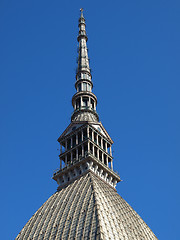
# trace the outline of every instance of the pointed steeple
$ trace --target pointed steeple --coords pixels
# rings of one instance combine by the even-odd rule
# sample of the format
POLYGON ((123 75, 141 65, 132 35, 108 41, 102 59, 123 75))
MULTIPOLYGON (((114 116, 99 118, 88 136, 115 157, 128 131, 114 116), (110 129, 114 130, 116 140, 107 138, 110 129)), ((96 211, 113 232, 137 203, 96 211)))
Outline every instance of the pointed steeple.
POLYGON ((88 39, 86 32, 85 26, 86 27, 85 19, 83 15, 83 10, 81 7, 80 12, 81 10, 81 15, 79 19, 79 33, 77 39, 79 43, 79 47, 78 52, 79 52, 78 61, 77 74, 82 71, 88 71, 86 72, 90 73, 89 61, 88 54, 87 44, 86 43, 88 39))
POLYGON ((77 91, 72 98, 72 104, 74 108, 74 111, 71 117, 71 122, 64 132, 61 135, 58 139, 60 146, 60 168, 53 175, 53 179, 57 181, 58 185, 58 189, 60 189, 65 185, 77 178, 82 174, 84 174, 89 171, 92 171, 114 188, 120 180, 120 176, 113 170, 113 159, 111 147, 113 143, 113 141, 99 120, 98 114, 96 112, 97 98, 92 91, 93 84, 91 78, 92 78, 89 65, 87 46, 87 37, 85 27, 85 19, 83 15, 83 11, 81 8, 81 14, 79 20, 79 34, 77 38, 79 43, 78 65, 77 70, 75 87, 77 91))
POLYGON ((77 91, 75 95, 72 98, 72 104, 74 108, 74 111, 71 118, 71 121, 83 121, 98 122, 99 120, 98 114, 96 113, 97 97, 92 92, 93 85, 92 80, 91 70, 89 64, 88 52, 87 43, 88 38, 86 32, 86 26, 85 19, 83 15, 83 10, 82 8, 80 9, 81 13, 79 20, 79 33, 77 39, 79 43, 78 52, 78 64, 76 72, 76 80, 75 87, 77 91))

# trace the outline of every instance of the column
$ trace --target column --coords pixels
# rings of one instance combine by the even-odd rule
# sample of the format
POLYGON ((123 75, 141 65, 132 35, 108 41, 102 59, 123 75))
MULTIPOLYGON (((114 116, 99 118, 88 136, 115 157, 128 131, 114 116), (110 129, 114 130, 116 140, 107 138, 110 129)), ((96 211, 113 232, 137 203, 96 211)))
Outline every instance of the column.
POLYGON ((73 160, 73 154, 71 150, 71 164, 73 160))
POLYGON ((78 148, 76 148, 76 160, 78 160, 78 148))
POLYGON ((71 136, 71 149, 73 146, 73 140, 71 136))
POLYGON ((97 158, 99 161, 99 148, 97 148, 97 158))
POLYGON ((88 140, 88 154, 90 151, 90 142, 88 140))
POLYGON ((57 181, 58 185, 60 185, 60 178, 58 178, 57 181))
POLYGON ((102 162, 104 165, 104 153, 102 151, 102 162))
POLYGON ((95 174, 98 169, 98 165, 96 165, 94 169, 95 174))
POLYGON ((94 144, 92 144, 92 149, 93 155, 94 157, 94 144))
POLYGON ((65 148, 67 152, 67 138, 65 142, 65 148))
POLYGON ((110 144, 110 154, 112 157, 112 148, 110 144))
POLYGON ((88 108, 90 108, 90 98, 88 98, 88 108))
POLYGON ((76 145, 78 145, 78 133, 76 133, 76 145))
POLYGON ((82 156, 84 156, 84 145, 82 143, 82 156))
POLYGON ((110 176, 109 181, 110 184, 112 184, 112 178, 113 180, 112 176, 110 176))
POLYGON ((93 166, 93 162, 91 160, 90 162, 90 168, 94 167, 93 166))
POLYGON ((94 143, 94 130, 92 128, 92 140, 94 143))
POLYGON ((60 154, 62 154, 62 145, 60 143, 60 154))
POLYGON ((83 104, 82 97, 80 97, 80 108, 82 108, 83 104))
POLYGON ((87 138, 89 138, 89 124, 87 127, 87 138))
POLYGON ((113 170, 113 162, 111 158, 111 170, 113 170))
POLYGON ((62 160, 60 158, 60 171, 62 168, 62 160))
POLYGON ((113 184, 114 182, 114 187, 116 187, 117 181, 118 180, 114 180, 113 184))
POLYGON ((102 170, 101 168, 100 173, 99 175, 102 176, 103 172, 103 168, 102 170))
POLYGON ((96 110, 96 101, 94 101, 94 110, 96 110))
POLYGON ((67 166, 67 153, 65 156, 65 166, 67 166))
POLYGON ((83 130, 81 130, 81 134, 82 142, 84 140, 83 135, 83 130))
POLYGON ((101 136, 101 147, 103 150, 103 138, 101 136))
POLYGON ((100 142, 100 146, 102 149, 102 137, 99 135, 98 134, 98 138, 100 138, 99 144, 100 142))
POLYGON ((107 153, 107 142, 105 140, 105 150, 107 153))

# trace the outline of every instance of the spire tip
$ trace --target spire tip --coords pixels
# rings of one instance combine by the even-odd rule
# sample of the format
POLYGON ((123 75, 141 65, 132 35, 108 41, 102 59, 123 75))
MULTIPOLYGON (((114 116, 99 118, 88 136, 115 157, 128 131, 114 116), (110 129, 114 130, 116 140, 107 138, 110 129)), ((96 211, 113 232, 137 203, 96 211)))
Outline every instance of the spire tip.
POLYGON ((82 7, 80 10, 81 13, 81 17, 83 17, 83 13, 84 9, 82 7))

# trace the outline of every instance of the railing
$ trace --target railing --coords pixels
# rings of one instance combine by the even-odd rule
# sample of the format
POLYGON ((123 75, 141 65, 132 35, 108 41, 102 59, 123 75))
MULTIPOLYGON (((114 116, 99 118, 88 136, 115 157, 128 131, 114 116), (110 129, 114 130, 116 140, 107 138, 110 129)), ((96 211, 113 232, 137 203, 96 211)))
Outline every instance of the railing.
MULTIPOLYGON (((102 163, 97 157, 93 155, 91 151, 89 152, 86 151, 84 155, 85 156, 79 155, 77 160, 75 157, 72 162, 68 163, 68 165, 61 169, 59 168, 55 170, 54 169, 53 176, 53 177, 57 175, 59 173, 64 171, 69 168, 73 165, 76 164, 76 163, 81 161, 89 156, 93 157, 94 158, 100 163, 102 163)), ((116 171, 113 170, 104 164, 104 166, 115 173, 120 177, 120 174, 116 171)))
POLYGON ((88 156, 86 152, 84 157, 83 155, 82 157, 80 154, 78 159, 73 159, 73 161, 69 163, 68 164, 68 165, 61 169, 59 168, 53 171, 53 176, 55 176, 60 172, 62 172, 70 167, 78 162, 82 161, 82 160, 88 156))

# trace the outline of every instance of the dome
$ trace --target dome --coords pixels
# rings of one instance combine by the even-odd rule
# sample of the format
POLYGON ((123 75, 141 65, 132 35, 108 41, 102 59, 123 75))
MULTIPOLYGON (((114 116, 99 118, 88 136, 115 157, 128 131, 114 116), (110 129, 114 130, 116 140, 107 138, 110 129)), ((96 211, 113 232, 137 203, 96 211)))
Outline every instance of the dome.
POLYGON ((126 239, 153 240, 157 239, 153 232, 151 230, 141 218, 125 200, 117 193, 115 189, 92 172, 89 171, 64 187, 52 195, 38 210, 27 223, 17 237, 16 240, 22 240, 26 239, 31 240, 39 240, 46 239, 50 240, 59 239, 63 240, 68 239, 72 240, 89 239, 93 240, 102 239, 116 240, 119 239, 126 239))

